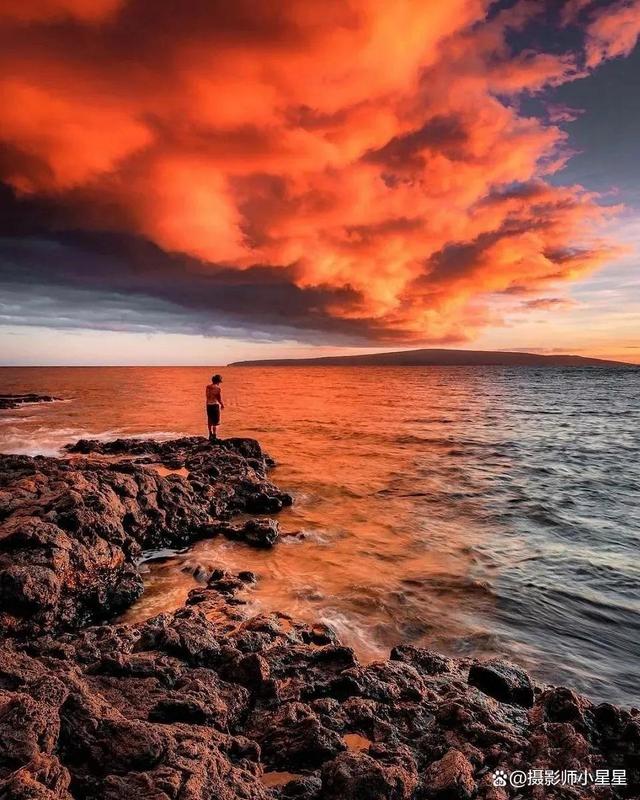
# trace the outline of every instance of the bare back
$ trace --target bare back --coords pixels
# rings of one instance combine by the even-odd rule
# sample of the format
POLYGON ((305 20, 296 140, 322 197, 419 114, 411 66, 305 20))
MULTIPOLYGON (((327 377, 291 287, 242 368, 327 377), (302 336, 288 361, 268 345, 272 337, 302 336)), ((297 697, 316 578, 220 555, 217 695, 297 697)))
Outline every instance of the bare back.
POLYGON ((206 401, 208 405, 221 404, 221 391, 219 385, 218 385, 212 383, 206 386, 206 401))

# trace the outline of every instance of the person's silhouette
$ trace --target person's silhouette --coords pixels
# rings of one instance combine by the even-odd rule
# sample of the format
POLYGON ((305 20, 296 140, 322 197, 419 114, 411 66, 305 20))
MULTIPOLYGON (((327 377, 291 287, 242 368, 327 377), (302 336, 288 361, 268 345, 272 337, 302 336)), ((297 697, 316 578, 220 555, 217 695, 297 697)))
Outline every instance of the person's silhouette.
POLYGON ((217 427, 220 423, 221 411, 224 407, 220 385, 222 381, 222 376, 218 374, 212 376, 211 383, 206 386, 206 397, 207 417, 209 440, 214 442, 217 438, 217 427))

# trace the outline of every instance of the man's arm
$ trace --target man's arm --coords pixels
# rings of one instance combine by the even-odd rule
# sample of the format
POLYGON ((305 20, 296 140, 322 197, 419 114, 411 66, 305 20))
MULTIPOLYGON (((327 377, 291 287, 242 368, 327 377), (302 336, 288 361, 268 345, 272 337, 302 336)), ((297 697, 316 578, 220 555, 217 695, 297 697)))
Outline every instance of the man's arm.
POLYGON ((219 390, 218 393, 221 410, 224 409, 224 402, 223 402, 221 390, 219 390))

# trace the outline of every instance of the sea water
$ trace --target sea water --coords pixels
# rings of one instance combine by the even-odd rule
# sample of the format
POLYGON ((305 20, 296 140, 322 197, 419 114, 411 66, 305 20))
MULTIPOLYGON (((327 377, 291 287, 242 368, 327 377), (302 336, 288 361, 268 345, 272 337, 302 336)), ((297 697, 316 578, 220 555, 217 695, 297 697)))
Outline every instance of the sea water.
MULTIPOLYGON (((300 618, 327 622, 366 660, 384 657, 392 645, 407 642, 458 655, 503 655, 527 667, 541 682, 564 683, 597 699, 635 704, 640 683, 640 371, 608 368, 362 368, 358 367, 270 368, 215 367, 223 376, 225 406, 221 436, 255 436, 278 462, 271 479, 295 496, 295 506, 279 515, 284 535, 274 550, 260 551, 222 539, 199 542, 186 552, 167 552, 142 564, 147 591, 125 617, 135 621, 180 605, 198 577, 215 567, 253 569, 260 579, 250 601, 256 611, 281 610, 300 618)), ((163 438, 206 433, 204 388, 214 368, 1 368, 0 392, 37 392, 58 395, 65 401, 0 412, 0 451, 54 456, 65 443, 84 437, 145 436, 163 438)))

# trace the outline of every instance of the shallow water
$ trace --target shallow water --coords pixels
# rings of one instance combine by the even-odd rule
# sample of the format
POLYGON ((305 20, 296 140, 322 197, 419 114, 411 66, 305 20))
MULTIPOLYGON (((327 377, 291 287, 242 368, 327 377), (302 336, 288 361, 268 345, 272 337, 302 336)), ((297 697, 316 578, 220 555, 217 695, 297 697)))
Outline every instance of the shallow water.
MULTIPOLYGON (((251 601, 257 609, 285 611, 295 616, 330 623, 365 659, 381 656, 395 643, 410 641, 457 654, 505 654, 533 671, 540 680, 571 685, 599 699, 636 704, 640 682, 640 524, 639 519, 640 371, 579 368, 223 368, 226 409, 221 435, 255 436, 279 462, 272 479, 296 496, 295 506, 278 516, 286 536, 268 553, 219 539, 199 542, 188 551, 143 563, 147 592, 126 616, 135 620, 179 605, 196 582, 192 572, 221 566, 253 569, 260 579, 251 601)), ((9 452, 56 454, 63 444, 83 436, 173 436, 204 432, 203 388, 212 368, 7 368, 0 370, 0 392, 47 392, 69 401, 0 412, 0 449, 9 452)))

